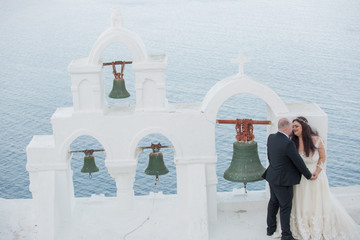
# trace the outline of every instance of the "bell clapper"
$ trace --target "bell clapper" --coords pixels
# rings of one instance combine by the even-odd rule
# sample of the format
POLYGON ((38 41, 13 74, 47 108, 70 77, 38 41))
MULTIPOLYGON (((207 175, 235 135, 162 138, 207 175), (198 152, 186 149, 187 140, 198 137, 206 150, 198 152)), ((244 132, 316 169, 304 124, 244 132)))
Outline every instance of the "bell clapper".
POLYGON ((159 180, 158 174, 157 176, 156 174, 155 182, 155 186, 156 186, 159 180))
POLYGON ((247 194, 247 191, 246 186, 247 182, 244 182, 244 186, 245 194, 247 194))
POLYGON ((93 178, 92 177, 92 173, 89 173, 89 179, 93 178))

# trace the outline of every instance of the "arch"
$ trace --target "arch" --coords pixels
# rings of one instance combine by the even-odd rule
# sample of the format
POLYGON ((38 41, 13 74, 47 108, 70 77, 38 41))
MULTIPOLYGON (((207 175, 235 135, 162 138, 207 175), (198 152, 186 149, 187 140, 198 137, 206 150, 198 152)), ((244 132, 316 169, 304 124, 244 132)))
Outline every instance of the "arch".
POLYGON ((121 43, 125 45, 130 51, 133 57, 133 61, 137 61, 141 62, 147 60, 147 55, 146 51, 145 46, 140 37, 135 33, 123 28, 110 27, 109 29, 102 33, 96 41, 90 53, 88 60, 88 65, 98 65, 101 57, 101 55, 105 48, 114 43, 121 43))
POLYGON ((173 144, 174 158, 178 157, 182 157, 182 153, 183 153, 180 142, 171 133, 161 128, 156 127, 152 128, 146 128, 138 132, 132 139, 129 145, 129 150, 128 155, 130 159, 135 159, 137 156, 137 151, 136 151, 138 143, 145 137, 150 134, 161 134, 165 137, 173 144))
MULTIPOLYGON (((218 192, 228 192, 235 188, 239 188, 244 187, 242 183, 230 181, 224 178, 223 176, 225 172, 230 166, 233 160, 234 153, 239 153, 237 149, 234 149, 233 145, 236 140, 235 135, 236 137, 237 132, 234 124, 216 124, 215 129, 216 155, 217 153, 218 160, 216 164, 217 183, 216 188, 218 192)), ((264 101, 253 94, 245 93, 237 94, 231 97, 224 102, 219 109, 217 119, 231 119, 242 118, 263 119, 263 120, 267 119, 267 107, 264 101)), ((253 133, 256 139, 254 139, 257 143, 257 154, 262 165, 266 167, 266 142, 268 135, 267 131, 268 125, 254 125, 253 133)), ((265 186, 264 181, 257 181, 255 182, 249 182, 247 186, 247 190, 264 190, 265 186)))
POLYGON ((236 94, 243 93, 249 93, 263 100, 267 105, 275 114, 279 114, 288 113, 289 111, 286 105, 274 91, 260 82, 256 80, 245 75, 241 75, 239 79, 239 75, 235 75, 224 79, 219 82, 212 87, 207 94, 203 100, 201 108, 201 112, 204 113, 207 119, 215 122, 217 114, 221 106, 225 101, 231 97, 236 94))
MULTIPOLYGON (((94 194, 101 194, 112 197, 116 196, 116 184, 115 180, 111 175, 109 170, 105 163, 106 154, 103 152, 95 152, 91 155, 95 158, 93 164, 100 170, 92 173, 92 177, 86 177, 90 173, 86 172, 87 173, 82 172, 83 167, 86 166, 90 167, 94 165, 85 162, 84 153, 73 153, 68 160, 68 164, 70 165, 68 180, 69 185, 72 189, 72 195, 75 197, 89 197, 94 194)), ((72 150, 97 149, 104 149, 99 140, 88 134, 86 135, 82 135, 78 137, 71 143, 70 148, 72 150)))
MULTIPOLYGON (((133 185, 134 195, 146 195, 150 192, 156 192, 155 185, 153 184, 156 179, 155 176, 150 175, 145 172, 148 167, 154 165, 151 165, 151 159, 152 149, 145 149, 142 151, 137 151, 135 180, 133 185)), ((165 194, 177 194, 177 178, 176 163, 174 158, 175 152, 173 148, 166 148, 160 150, 162 157, 163 162, 166 167, 169 171, 167 174, 158 175, 161 183, 161 191, 165 194)), ((153 143, 161 143, 162 145, 171 146, 173 143, 166 137, 158 132, 156 133, 147 135, 141 139, 138 143, 138 147, 150 146, 152 142, 153 143)))
POLYGON ((96 139, 104 148, 106 156, 106 159, 112 159, 112 153, 110 145, 107 143, 106 138, 104 138, 94 132, 90 131, 86 129, 80 129, 68 135, 63 142, 60 148, 60 153, 61 159, 65 159, 68 154, 68 149, 69 151, 70 146, 74 140, 81 136, 90 136, 96 139))

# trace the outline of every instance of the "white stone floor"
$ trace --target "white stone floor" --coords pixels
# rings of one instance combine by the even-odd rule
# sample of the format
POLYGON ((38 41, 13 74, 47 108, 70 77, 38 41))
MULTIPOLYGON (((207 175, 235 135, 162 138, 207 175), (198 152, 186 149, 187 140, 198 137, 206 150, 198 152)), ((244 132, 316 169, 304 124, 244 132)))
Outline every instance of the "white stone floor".
MULTIPOLYGON (((164 195, 158 194, 139 197, 135 197, 133 209, 126 214, 119 210, 115 198, 107 198, 100 196, 94 196, 90 198, 82 198, 76 199, 76 203, 73 220, 57 235, 57 239, 66 240, 76 239, 97 240, 101 239, 110 240, 158 239, 185 240, 185 227, 180 224, 177 214, 176 195, 164 195)), ((209 240, 226 240, 241 239, 258 240, 266 239, 266 213, 267 197, 264 191, 258 192, 250 192, 245 195, 242 190, 225 193, 218 193, 218 220, 209 225, 209 240)), ((37 239, 37 227, 34 222, 31 199, 0 199, 0 240, 15 239, 37 239)), ((360 225, 360 186, 331 188, 332 192, 343 205, 355 221, 360 225)))

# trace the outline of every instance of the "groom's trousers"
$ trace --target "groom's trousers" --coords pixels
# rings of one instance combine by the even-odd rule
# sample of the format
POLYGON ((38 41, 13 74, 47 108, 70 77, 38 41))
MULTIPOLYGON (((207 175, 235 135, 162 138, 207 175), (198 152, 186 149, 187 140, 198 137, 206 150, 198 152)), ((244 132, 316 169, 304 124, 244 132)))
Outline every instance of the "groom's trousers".
POLYGON ((280 186, 269 183, 270 187, 270 198, 268 206, 267 223, 268 226, 267 231, 270 234, 276 231, 276 216, 278 211, 280 207, 280 220, 282 232, 282 239, 292 239, 292 234, 290 230, 290 215, 292 206, 293 190, 293 186, 280 186))

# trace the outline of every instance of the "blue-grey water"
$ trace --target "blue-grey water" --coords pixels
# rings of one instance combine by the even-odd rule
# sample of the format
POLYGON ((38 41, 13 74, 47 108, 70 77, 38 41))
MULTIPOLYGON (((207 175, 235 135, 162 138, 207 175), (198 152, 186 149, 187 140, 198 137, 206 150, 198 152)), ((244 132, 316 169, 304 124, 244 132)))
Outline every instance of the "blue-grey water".
MULTIPOLYGON (((327 159, 327 173, 331 187, 360 184, 360 127, 360 84, 360 0, 315 1, 311 0, 276 1, 262 0, 204 0, 192 1, 188 0, 174 1, 159 0, 143 1, 137 0, 118 1, 112 0, 100 1, 90 0, 84 1, 2 0, 0 4, 0 99, 0 198, 30 198, 28 174, 25 169, 26 161, 25 148, 34 135, 53 134, 50 119, 57 107, 72 107, 71 82, 67 67, 72 59, 87 57, 93 44, 101 33, 110 26, 110 16, 113 8, 118 8, 122 13, 125 27, 139 34, 150 54, 166 53, 168 58, 166 90, 169 103, 201 102, 208 91, 215 83, 226 77, 237 73, 238 66, 230 63, 230 59, 236 58, 240 49, 252 62, 245 64, 245 73, 261 81, 272 89, 286 102, 315 102, 328 114, 329 120, 327 159)), ((116 196, 115 182, 104 167, 104 153, 95 153, 96 163, 101 170, 90 179, 80 172, 83 162, 83 154, 74 154, 71 162, 76 197, 95 195, 116 196)), ((231 97, 221 108, 217 118, 228 119, 243 118, 266 119, 266 103, 246 93, 231 97)), ((229 191, 242 185, 223 180, 223 173, 230 164, 235 131, 232 125, 220 125, 216 127, 218 191, 229 191)), ((146 194, 154 188, 154 178, 143 173, 147 165, 149 151, 145 151, 139 157, 134 189, 137 195, 146 194)), ((158 189, 166 194, 176 193, 176 174, 172 149, 163 149, 165 162, 171 173, 161 176, 158 189)), ((106 61, 131 59, 131 55, 123 46, 114 44, 105 50, 102 57, 106 61)), ((106 99, 111 106, 123 101, 135 103, 134 76, 130 65, 125 71, 126 86, 132 96, 125 100, 106 99)), ((266 126, 255 126, 254 132, 258 143, 261 162, 265 165, 266 126)), ((83 135, 73 142, 71 149, 103 148, 95 139, 83 135)), ((171 145, 166 136, 151 135, 140 141, 139 146, 146 146, 159 140, 163 145, 171 145)), ((105 73, 107 94, 111 89, 112 81, 111 68, 105 73)), ((248 183, 249 190, 265 189, 265 182, 248 183)))

